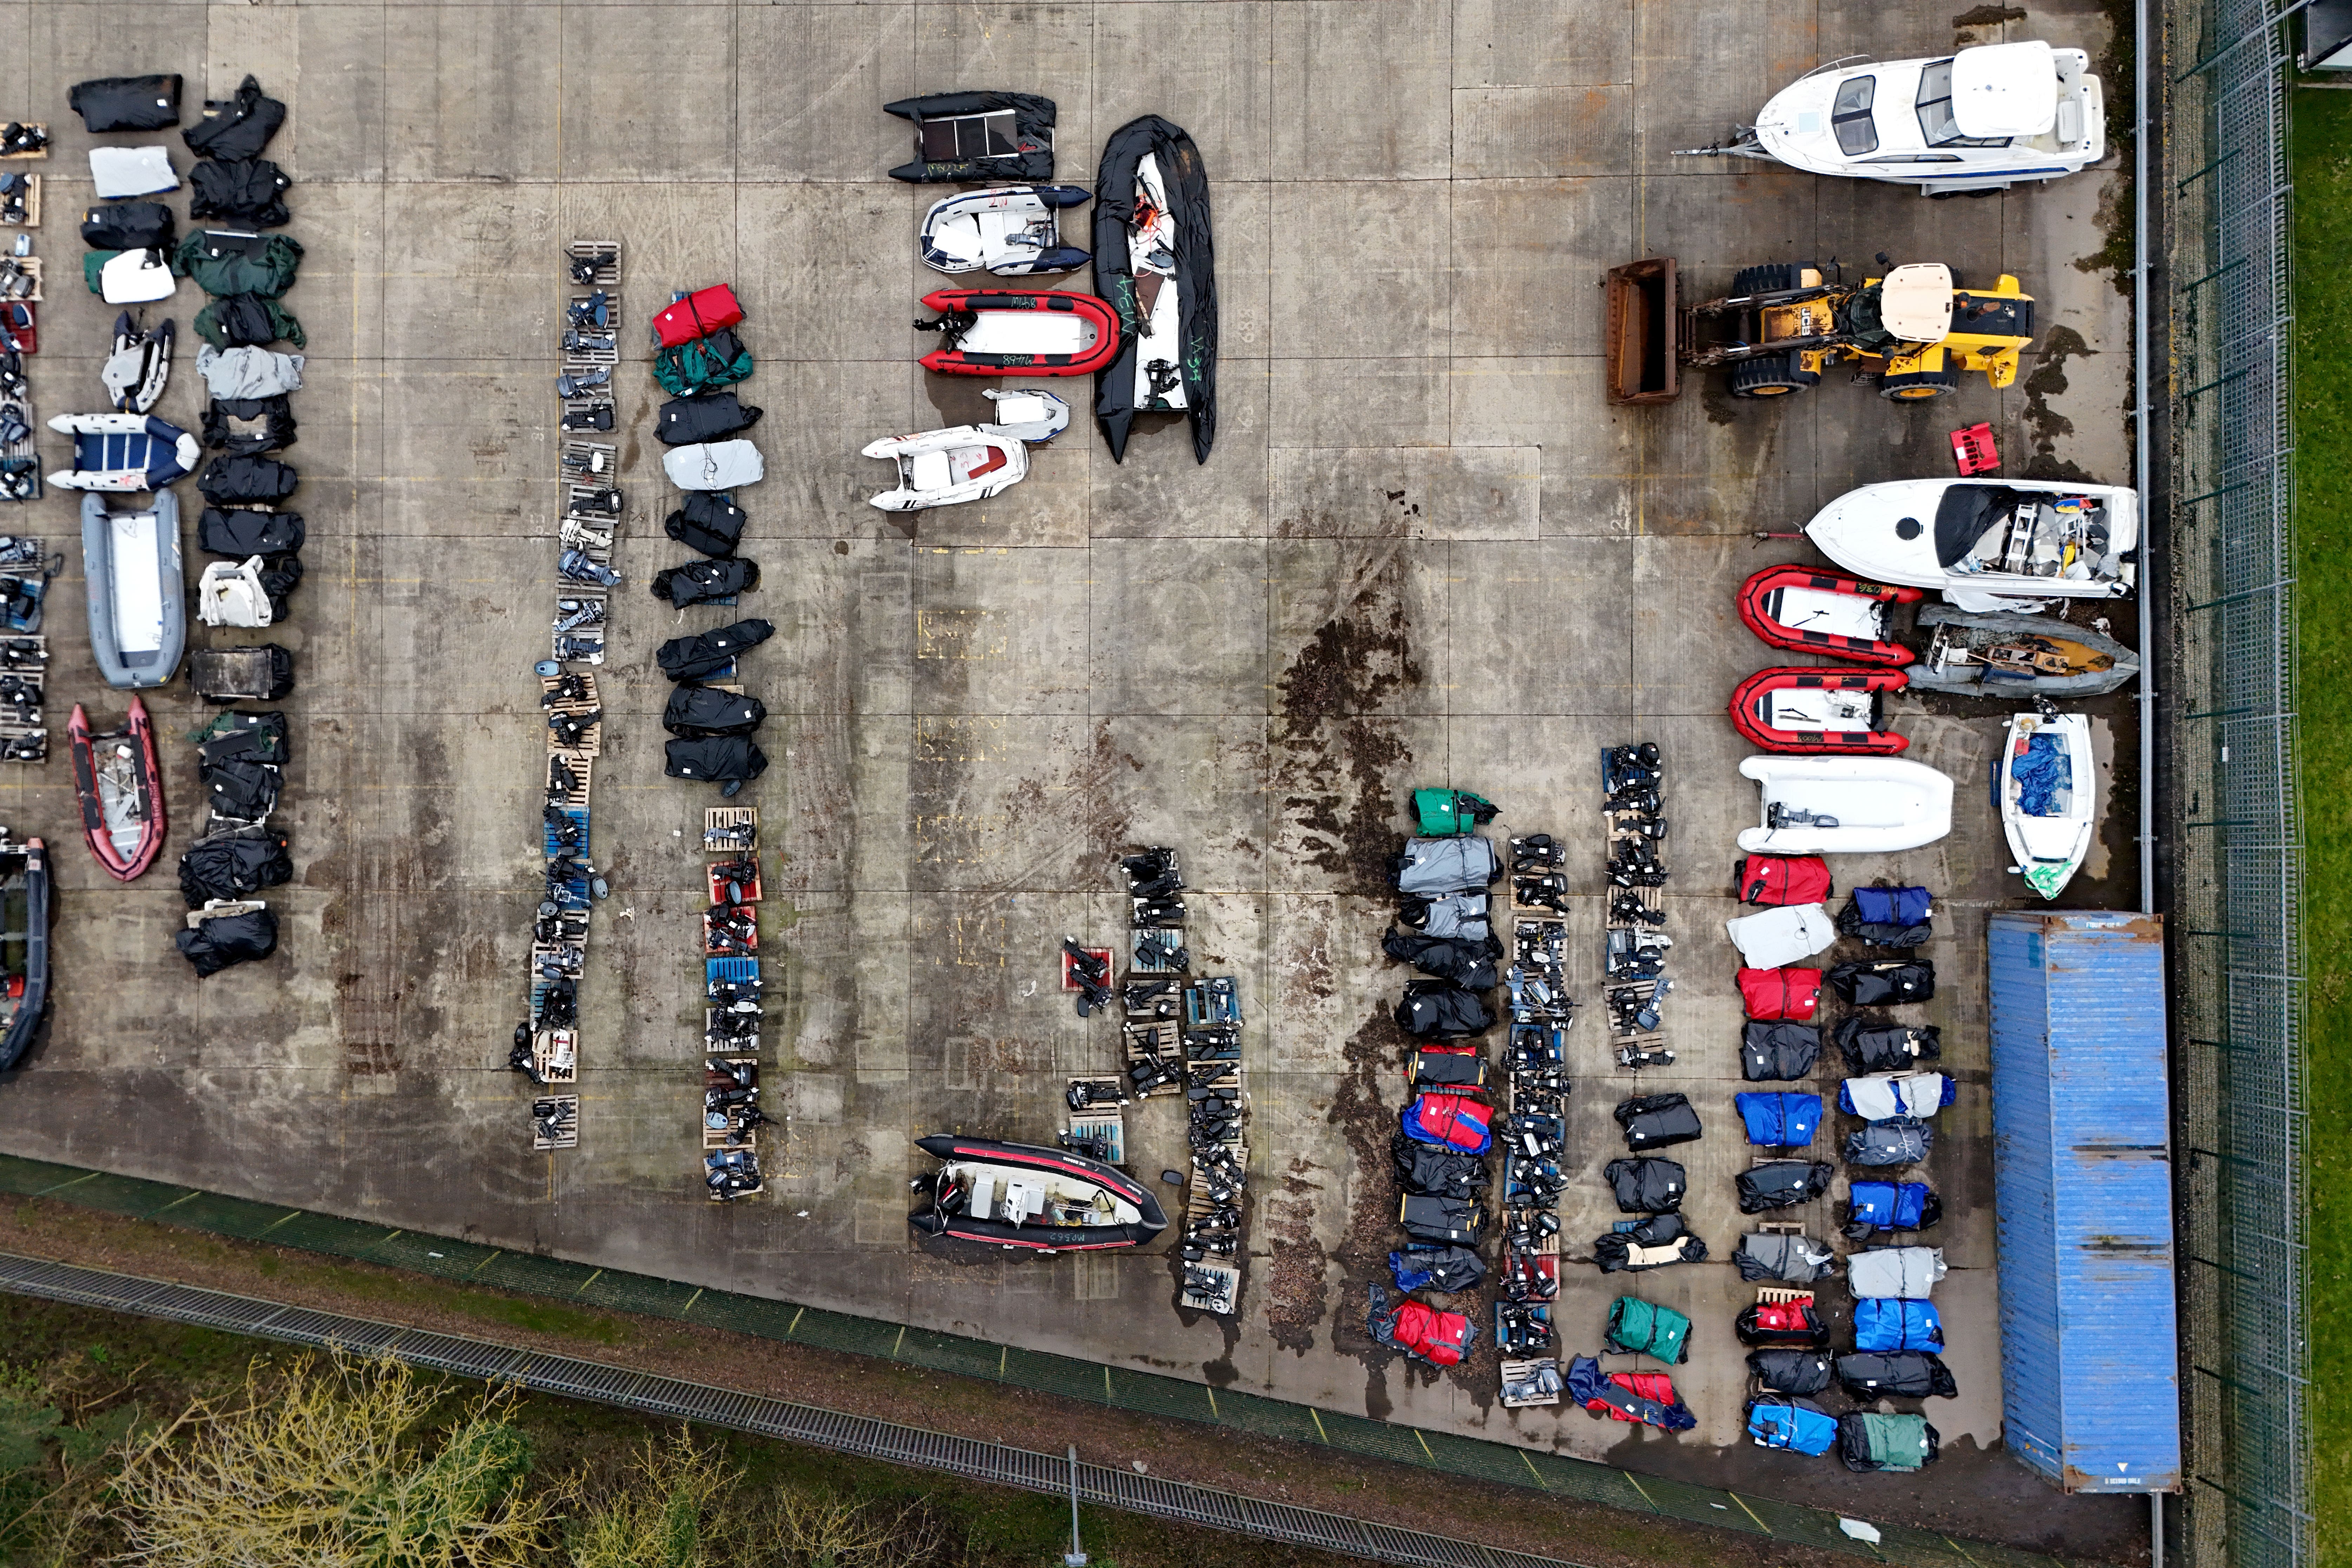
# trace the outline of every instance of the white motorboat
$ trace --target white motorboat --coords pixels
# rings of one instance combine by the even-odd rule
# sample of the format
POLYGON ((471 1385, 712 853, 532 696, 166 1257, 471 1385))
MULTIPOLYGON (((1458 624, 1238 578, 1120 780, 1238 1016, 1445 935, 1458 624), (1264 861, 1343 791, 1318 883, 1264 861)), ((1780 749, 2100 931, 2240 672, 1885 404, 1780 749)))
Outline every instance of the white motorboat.
POLYGON ((2095 805, 2095 766, 2087 716, 2038 710, 2014 714, 2007 729, 2007 742, 1994 780, 2004 833, 2016 863, 2012 867, 2043 900, 2054 900, 2069 882, 2088 853, 2094 829, 2095 805))
POLYGON ((1744 760, 1738 772, 1760 784, 1761 825, 1740 832, 1737 840, 1743 852, 1768 854, 1882 854, 1919 847, 1943 838, 1950 830, 1953 785, 1950 777, 1924 764, 1883 756, 1757 755, 1744 760))
POLYGON ((2015 479, 1935 479, 1864 485, 1832 502, 1803 526, 1811 542, 1838 565, 1878 582, 1935 589, 1963 610, 2029 612, 2055 598, 2126 597, 2135 588, 2139 530, 2137 496, 2127 488, 2072 482, 2015 479))
POLYGON ((1974 47, 1943 57, 1887 62, 1843 59, 1820 67, 1777 94, 1730 142, 1691 152, 1766 158, 1816 174, 1913 184, 1932 196, 1990 193, 2020 183, 2046 183, 2097 163, 2105 153, 2103 88, 2084 49, 2057 48, 2039 40, 1974 47))
POLYGON ((1055 395, 1033 388, 989 389, 982 395, 995 403, 1000 421, 882 438, 862 448, 864 457, 897 462, 900 475, 898 488, 873 496, 869 503, 882 510, 907 512, 989 499, 1024 479, 1030 467, 1025 443, 1048 441, 1068 426, 1068 405, 1055 395))
POLYGON ((1088 252, 1062 245, 1056 212, 1089 200, 1090 193, 1082 187, 1046 184, 1003 186, 944 197, 929 208, 920 229, 921 260, 931 268, 950 275, 984 269, 999 277, 1067 272, 1087 262, 1088 252))

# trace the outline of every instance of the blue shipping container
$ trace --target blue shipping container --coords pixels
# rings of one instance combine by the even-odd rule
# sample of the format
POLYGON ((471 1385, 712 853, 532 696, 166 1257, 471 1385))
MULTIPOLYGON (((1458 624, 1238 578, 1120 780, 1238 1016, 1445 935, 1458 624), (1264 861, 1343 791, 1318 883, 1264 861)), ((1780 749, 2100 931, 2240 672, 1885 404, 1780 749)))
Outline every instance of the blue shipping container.
POLYGON ((2182 1482, 2161 918, 2134 913, 2004 910, 1990 916, 1988 946, 2005 1443, 2021 1461, 2070 1492, 2179 1491, 2182 1482))

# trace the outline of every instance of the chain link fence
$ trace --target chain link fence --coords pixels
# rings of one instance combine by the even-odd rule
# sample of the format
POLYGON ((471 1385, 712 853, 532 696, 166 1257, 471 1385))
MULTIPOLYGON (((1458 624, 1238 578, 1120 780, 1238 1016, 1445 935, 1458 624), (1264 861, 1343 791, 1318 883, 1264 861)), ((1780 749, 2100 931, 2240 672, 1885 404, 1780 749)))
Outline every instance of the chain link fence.
POLYGON ((2156 544, 2168 563, 2166 716, 2168 721, 2178 1131, 2188 1489, 2181 1541, 2200 1568, 2302 1568, 2314 1557, 2308 1517, 2303 1066, 2302 829, 2294 744, 2296 673, 2287 88, 2294 47, 2293 0, 2167 0, 2160 53, 2167 155, 2158 195, 2168 240, 2169 405, 2169 503, 2156 544))
MULTIPOLYGON (((1919 1528, 1879 1522, 1875 1546, 1844 1533, 1833 1510, 1676 1481, 1562 1455, 1384 1422, 1199 1383, 719 1289, 713 1289, 189 1188, 0 1154, 0 1193, 59 1200, 130 1216, 557 1300, 976 1377, 1148 1415, 1175 1417, 1653 1516, 1662 1516, 1911 1568, 2062 1568, 2060 1559, 1919 1528)), ((541 1352, 480 1345, 472 1360, 422 1363, 473 1375, 517 1375, 547 1357, 541 1352), (476 1364, 486 1352, 506 1357, 496 1367, 476 1364)), ((548 1391, 600 1398, 668 1381, 626 1369, 602 1366, 588 1386, 545 1385, 548 1391)), ((267 1330, 221 1320, 213 1325, 288 1337, 289 1324, 309 1332, 329 1318, 305 1310, 247 1303, 274 1317, 267 1330)), ((66 1278, 27 1272, 31 1259, 0 1268, 0 1284, 66 1278)), ((425 1341, 448 1338, 376 1325, 367 1331, 405 1335, 404 1356, 425 1341)), ((1475 1563, 1536 1561, 1481 1548, 1475 1563)), ((134 1310, 183 1300, 181 1294, 143 1297, 134 1310)), ((188 1302, 217 1293, 154 1285, 153 1290, 183 1292, 188 1302)), ((1245 1523, 1228 1526, 1289 1540, 1307 1540, 1245 1523)), ((1375 1556, 1361 1546, 1333 1547, 1375 1556)), ((1394 1554, 1386 1561, 1432 1560, 1394 1554)))

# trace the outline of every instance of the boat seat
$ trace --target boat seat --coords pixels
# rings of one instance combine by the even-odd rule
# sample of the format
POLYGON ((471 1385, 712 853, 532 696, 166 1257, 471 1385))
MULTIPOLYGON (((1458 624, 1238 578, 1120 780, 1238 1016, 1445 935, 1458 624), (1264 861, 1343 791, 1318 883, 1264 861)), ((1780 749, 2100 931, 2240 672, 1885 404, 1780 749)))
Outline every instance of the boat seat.
POLYGON ((967 481, 979 479, 1005 468, 1009 460, 1003 449, 992 446, 979 448, 965 448, 953 454, 959 481, 967 481))
POLYGON ((949 489, 954 482, 950 455, 941 451, 928 451, 914 455, 908 461, 908 482, 918 491, 929 492, 949 489))

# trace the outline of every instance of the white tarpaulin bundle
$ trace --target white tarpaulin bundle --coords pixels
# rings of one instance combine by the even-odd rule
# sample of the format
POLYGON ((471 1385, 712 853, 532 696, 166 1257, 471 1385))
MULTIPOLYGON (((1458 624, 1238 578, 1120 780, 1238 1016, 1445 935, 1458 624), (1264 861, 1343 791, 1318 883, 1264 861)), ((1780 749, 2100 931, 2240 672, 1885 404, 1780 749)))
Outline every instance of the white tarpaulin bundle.
POLYGON ((89 150, 89 162, 98 198, 111 200, 170 192, 178 188, 179 181, 171 164, 166 148, 159 146, 133 148, 100 147, 89 150))
POLYGON ((1748 967, 1761 969, 1778 968, 1798 963, 1830 947, 1838 939, 1836 928, 1822 904, 1817 902, 1772 909, 1726 921, 1726 930, 1748 967))
POLYGON ((675 447, 664 453, 663 465, 668 479, 681 490, 724 491, 761 481, 765 471, 761 456, 751 441, 740 438, 712 443, 697 443, 675 447))
POLYGON ((1948 1273, 1942 1249, 1919 1247, 1870 1248, 1852 1255, 1847 1261, 1849 1289, 1857 1298, 1930 1300, 1933 1285, 1948 1273))
POLYGON ((1875 1074, 1844 1079, 1840 1108, 1870 1122, 1898 1117, 1930 1119, 1950 1097, 1951 1080, 1939 1072, 1921 1071, 1875 1074))

